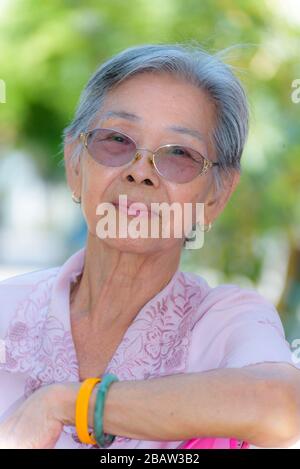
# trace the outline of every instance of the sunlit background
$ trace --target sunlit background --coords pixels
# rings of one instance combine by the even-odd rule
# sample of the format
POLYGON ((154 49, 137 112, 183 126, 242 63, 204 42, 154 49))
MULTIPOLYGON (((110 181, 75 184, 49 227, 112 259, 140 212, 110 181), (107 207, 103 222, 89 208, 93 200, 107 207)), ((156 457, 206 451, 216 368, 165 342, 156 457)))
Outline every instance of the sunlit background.
POLYGON ((85 242, 86 230, 79 206, 74 204, 66 184, 60 144, 62 131, 72 117, 82 88, 101 62, 129 46, 145 43, 180 42, 196 40, 211 52, 236 44, 241 45, 229 53, 227 61, 237 67, 239 76, 246 87, 251 107, 251 132, 242 160, 242 176, 240 184, 224 211, 205 238, 204 248, 197 250, 185 250, 182 257, 182 270, 192 270, 201 275, 213 286, 223 283, 234 283, 255 288, 274 303, 280 313, 289 340, 300 336, 300 104, 292 101, 293 81, 300 78, 300 6, 298 0, 218 0, 120 0, 102 1, 50 0, 43 2, 32 0, 0 0, 0 237, 0 280, 20 273, 60 265, 85 242))

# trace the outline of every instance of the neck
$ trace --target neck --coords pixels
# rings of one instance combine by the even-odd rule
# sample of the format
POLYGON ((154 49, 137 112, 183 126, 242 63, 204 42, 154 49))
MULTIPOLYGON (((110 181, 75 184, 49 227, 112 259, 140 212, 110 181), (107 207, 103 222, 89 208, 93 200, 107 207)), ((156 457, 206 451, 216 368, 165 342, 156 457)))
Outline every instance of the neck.
POLYGON ((127 328, 142 307, 169 283, 178 268, 181 252, 179 248, 174 252, 174 248, 149 254, 126 252, 113 248, 98 238, 89 234, 87 241, 83 271, 71 295, 71 313, 74 318, 86 318, 94 327, 119 328, 127 328))

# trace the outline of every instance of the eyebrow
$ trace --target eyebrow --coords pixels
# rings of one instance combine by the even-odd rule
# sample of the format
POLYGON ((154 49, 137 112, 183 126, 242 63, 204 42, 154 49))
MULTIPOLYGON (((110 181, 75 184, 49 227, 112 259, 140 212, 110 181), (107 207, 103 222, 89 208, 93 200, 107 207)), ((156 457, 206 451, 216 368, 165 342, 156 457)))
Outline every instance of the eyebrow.
MULTIPOLYGON (((194 129, 192 129, 182 126, 177 125, 173 125, 166 128, 166 130, 169 130, 176 133, 185 134, 192 136, 196 138, 202 142, 204 141, 204 138, 202 133, 194 129)), ((140 117, 135 114, 124 111, 107 111, 102 117, 101 121, 102 120, 109 117, 117 117, 121 118, 135 122, 139 122, 142 121, 141 117, 140 117)))

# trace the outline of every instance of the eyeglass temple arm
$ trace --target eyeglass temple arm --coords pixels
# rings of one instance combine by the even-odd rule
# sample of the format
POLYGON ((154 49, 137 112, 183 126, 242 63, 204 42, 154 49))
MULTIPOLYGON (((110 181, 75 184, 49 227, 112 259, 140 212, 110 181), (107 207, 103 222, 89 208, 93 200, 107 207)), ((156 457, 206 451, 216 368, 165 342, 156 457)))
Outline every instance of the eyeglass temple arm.
POLYGON ((214 162, 205 158, 205 166, 207 169, 213 166, 218 166, 221 164, 218 162, 214 162))
POLYGON ((87 147, 87 139, 89 132, 83 133, 85 132, 81 132, 79 135, 79 137, 82 143, 87 147))

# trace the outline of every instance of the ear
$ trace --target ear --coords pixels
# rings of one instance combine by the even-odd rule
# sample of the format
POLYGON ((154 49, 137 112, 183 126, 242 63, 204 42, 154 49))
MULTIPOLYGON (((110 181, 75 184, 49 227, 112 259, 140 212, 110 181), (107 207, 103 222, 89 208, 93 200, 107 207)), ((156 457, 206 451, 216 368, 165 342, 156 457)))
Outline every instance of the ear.
POLYGON ((231 175, 224 182, 224 187, 220 194, 215 194, 215 190, 213 190, 213 194, 208 200, 205 205, 205 223, 212 223, 224 209, 229 199, 236 188, 240 180, 240 173, 237 171, 233 171, 231 175))
POLYGON ((81 166, 81 154, 78 156, 75 155, 75 159, 73 158, 74 152, 78 150, 78 145, 80 145, 79 139, 77 139, 73 142, 71 142, 69 136, 66 137, 64 148, 64 156, 66 173, 66 177, 68 185, 72 193, 74 192, 76 196, 80 196, 81 192, 82 173, 81 166))

